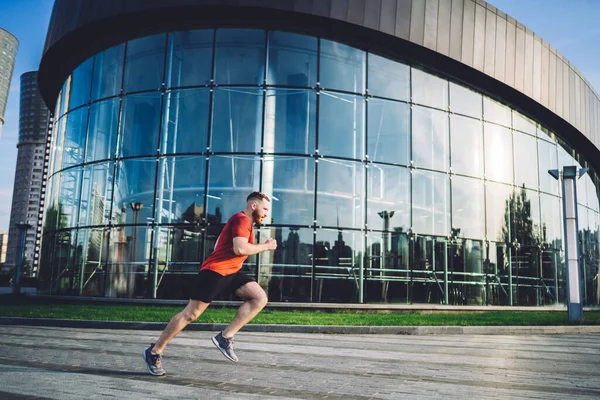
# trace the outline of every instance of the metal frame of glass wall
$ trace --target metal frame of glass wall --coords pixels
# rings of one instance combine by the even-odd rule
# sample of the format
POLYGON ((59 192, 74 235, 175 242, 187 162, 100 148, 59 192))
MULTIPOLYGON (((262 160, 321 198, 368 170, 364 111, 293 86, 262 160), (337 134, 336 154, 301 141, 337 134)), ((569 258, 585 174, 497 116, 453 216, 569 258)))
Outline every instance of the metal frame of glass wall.
MULTIPOLYGON (((560 191, 546 170, 577 163, 578 155, 543 126, 482 94, 416 67, 326 39, 286 32, 249 29, 218 29, 166 33, 140 38, 106 50, 83 62, 65 82, 57 103, 46 204, 40 277, 49 292, 100 296, 184 298, 203 258, 210 254, 225 220, 242 208, 246 195, 256 189, 272 196, 272 221, 257 230, 257 240, 274 237, 280 244, 277 251, 248 258, 243 268, 265 288, 271 301, 538 305, 559 304, 564 298, 560 191)), ((579 182, 581 242, 586 255, 586 285, 588 304, 596 300, 593 278, 598 272, 598 199, 596 174, 592 171, 579 182)))

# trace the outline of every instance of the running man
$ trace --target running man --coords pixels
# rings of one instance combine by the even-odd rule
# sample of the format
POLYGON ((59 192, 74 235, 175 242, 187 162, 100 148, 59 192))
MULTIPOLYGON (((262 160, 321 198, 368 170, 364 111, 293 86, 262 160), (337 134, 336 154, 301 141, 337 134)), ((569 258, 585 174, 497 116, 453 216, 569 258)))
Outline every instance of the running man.
POLYGON ((233 337, 241 328, 255 317, 267 305, 267 295, 256 281, 240 271, 243 263, 248 256, 267 251, 274 251, 277 246, 276 240, 270 238, 261 244, 254 244, 253 223, 260 225, 269 212, 270 198, 261 192, 253 192, 247 198, 245 210, 235 214, 229 219, 218 238, 213 252, 203 263, 200 268, 198 283, 193 290, 188 304, 183 311, 175 315, 157 340, 141 353, 151 375, 160 376, 167 374, 162 367, 162 353, 169 342, 190 323, 197 319, 207 308, 215 297, 224 291, 236 292, 234 293, 245 301, 239 308, 235 317, 225 329, 212 338, 213 342, 226 358, 234 362, 239 362, 233 350, 233 337))

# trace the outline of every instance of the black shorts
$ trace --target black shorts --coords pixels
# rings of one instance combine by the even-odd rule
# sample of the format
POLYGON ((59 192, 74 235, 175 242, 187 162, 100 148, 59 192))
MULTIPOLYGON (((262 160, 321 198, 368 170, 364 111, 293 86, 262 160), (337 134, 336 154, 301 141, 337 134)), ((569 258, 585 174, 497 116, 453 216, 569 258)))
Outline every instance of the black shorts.
POLYGON ((237 289, 250 282, 254 282, 256 281, 241 271, 230 275, 223 276, 216 272, 209 270, 201 270, 197 276, 193 287, 190 291, 190 299, 197 300, 207 303, 211 303, 221 292, 227 291, 234 294, 237 289))

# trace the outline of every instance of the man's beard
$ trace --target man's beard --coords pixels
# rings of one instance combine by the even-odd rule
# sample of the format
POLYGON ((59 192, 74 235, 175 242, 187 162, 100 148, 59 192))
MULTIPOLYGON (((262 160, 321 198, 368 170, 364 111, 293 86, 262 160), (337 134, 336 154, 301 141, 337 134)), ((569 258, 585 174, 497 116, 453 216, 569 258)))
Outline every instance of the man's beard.
POLYGON ((262 223, 262 218, 259 213, 258 210, 254 210, 252 214, 254 222, 258 225, 261 225, 262 223))

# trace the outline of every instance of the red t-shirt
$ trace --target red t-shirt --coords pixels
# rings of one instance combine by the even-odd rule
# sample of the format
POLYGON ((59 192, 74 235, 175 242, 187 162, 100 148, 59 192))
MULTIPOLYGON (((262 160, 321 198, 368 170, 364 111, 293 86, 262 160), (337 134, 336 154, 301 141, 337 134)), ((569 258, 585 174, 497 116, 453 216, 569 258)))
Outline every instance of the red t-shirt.
POLYGON ((233 238, 238 237, 248 238, 250 244, 254 244, 254 232, 252 226, 253 221, 242 212, 238 212, 229 219, 218 238, 217 243, 213 252, 201 265, 200 270, 208 269, 218 273, 224 276, 238 272, 241 268, 243 263, 249 256, 239 256, 234 253, 233 248, 233 238))

